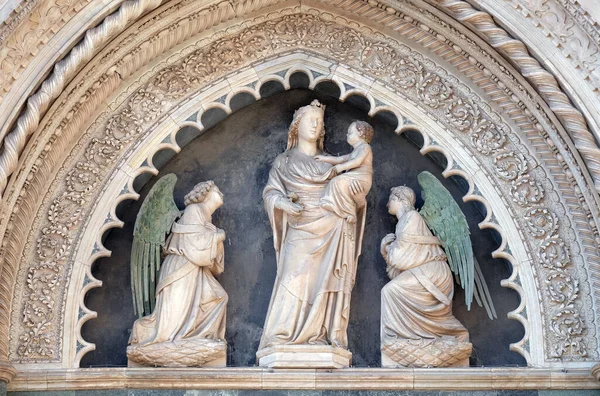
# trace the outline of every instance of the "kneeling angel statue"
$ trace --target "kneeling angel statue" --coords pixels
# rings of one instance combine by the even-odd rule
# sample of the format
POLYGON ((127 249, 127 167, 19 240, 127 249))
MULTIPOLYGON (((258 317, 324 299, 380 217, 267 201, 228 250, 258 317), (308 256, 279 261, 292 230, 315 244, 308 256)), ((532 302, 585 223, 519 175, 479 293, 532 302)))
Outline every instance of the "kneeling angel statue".
POLYGON ((405 186, 392 188, 388 204, 389 213, 398 217, 395 234, 389 234, 381 241, 381 252, 387 264, 387 272, 391 280, 381 291, 381 353, 383 367, 445 367, 468 366, 472 348, 467 330, 452 313, 452 300, 454 292, 454 274, 465 291, 465 300, 469 310, 474 296, 478 304, 485 307, 491 319, 496 315, 483 275, 474 257, 466 218, 451 195, 434 175, 428 172, 421 172, 418 177, 425 203, 420 211, 415 210, 416 195, 413 190, 405 186))
POLYGON ((177 179, 175 175, 169 174, 160 179, 153 187, 142 205, 135 224, 131 261, 132 290, 135 310, 140 318, 134 322, 127 350, 127 355, 131 365, 175 367, 198 367, 203 366, 222 367, 226 366, 226 351, 225 330, 227 294, 215 278, 224 271, 224 248, 225 232, 212 224, 212 213, 223 204, 223 195, 212 181, 200 182, 184 198, 185 210, 180 212, 173 199, 173 191, 177 179), (161 266, 161 249, 165 258, 161 266))

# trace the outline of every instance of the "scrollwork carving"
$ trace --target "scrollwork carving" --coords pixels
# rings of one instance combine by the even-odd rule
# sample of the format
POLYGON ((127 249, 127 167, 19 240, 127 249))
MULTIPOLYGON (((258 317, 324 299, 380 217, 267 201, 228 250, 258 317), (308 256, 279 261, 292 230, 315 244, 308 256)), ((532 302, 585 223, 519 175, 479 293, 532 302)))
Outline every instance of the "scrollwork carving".
POLYGON ((27 331, 22 332, 19 337, 19 346, 17 352, 20 356, 28 358, 35 361, 36 360, 53 358, 56 352, 55 349, 54 340, 56 325, 52 319, 55 307, 55 303, 52 297, 53 293, 59 287, 60 281, 55 263, 43 262, 29 269, 26 282, 27 292, 27 299, 23 310, 22 321, 27 331))
POLYGON ((356 50, 362 46, 362 37, 358 34, 354 32, 349 33, 346 29, 340 29, 334 29, 331 33, 332 40, 328 41, 327 47, 331 51, 333 55, 345 61, 354 61, 359 55, 356 50))
POLYGON ((160 89, 168 97, 172 99, 177 99, 184 95, 199 81, 196 77, 185 72, 182 66, 178 65, 166 68, 160 71, 156 77, 155 86, 160 89))
POLYGON ((545 192, 542 186, 534 179, 528 176, 525 176, 513 181, 510 191, 513 201, 526 208, 528 205, 540 203, 544 197, 545 192))
POLYGON ((409 57, 402 58, 393 65, 391 76, 392 81, 400 87, 404 89, 415 87, 423 73, 423 66, 412 57, 408 56, 409 57))
MULTIPOLYGON (((397 53, 387 45, 383 43, 367 41, 362 49, 360 58, 362 67, 369 72, 379 76, 386 75, 388 68, 397 58, 397 53)), ((425 94, 429 95, 429 91, 426 86, 422 88, 425 94)), ((434 89, 430 88, 433 94, 434 89)))
POLYGON ((305 45, 315 48, 323 47, 325 44, 323 38, 328 32, 326 26, 322 24, 315 24, 312 16, 306 15, 302 15, 297 18, 283 18, 277 23, 273 24, 272 29, 278 36, 278 40, 282 44, 290 46, 305 45))
POLYGON ((528 75, 534 85, 540 84, 545 87, 540 93, 568 131, 576 147, 580 152, 593 178, 596 189, 600 189, 600 151, 594 137, 588 128, 585 119, 581 113, 573 109, 569 99, 560 88, 554 76, 544 69, 536 60, 532 59, 523 43, 513 39, 505 30, 498 28, 491 15, 475 9, 468 2, 457 0, 435 0, 438 5, 459 21, 469 23, 475 29, 479 30, 491 45, 513 60, 515 64, 524 75, 528 75))
POLYGON ((65 232, 51 228, 46 228, 42 230, 42 234, 37 243, 37 250, 38 258, 44 262, 60 261, 66 259, 65 254, 71 244, 69 239, 65 232))
POLYGON ((551 301, 556 304, 560 304, 560 308, 571 307, 578 296, 579 292, 579 281, 573 278, 571 275, 564 271, 559 269, 560 270, 554 270, 549 273, 546 280, 551 301))
POLYGON ((544 207, 535 207, 537 208, 532 208, 527 211, 524 216, 529 232, 536 237, 543 237, 552 234, 558 230, 558 219, 555 213, 544 207))
POLYGON ((559 337, 559 342, 552 347, 553 351, 553 357, 559 358, 565 355, 587 356, 586 346, 581 337, 584 333, 585 327, 578 311, 572 308, 567 308, 561 310, 552 317, 551 326, 553 330, 559 337))
MULTIPOLYGON (((145 122, 149 122, 152 121, 160 114, 161 110, 167 103, 158 96, 143 89, 134 94, 131 99, 131 103, 134 108, 138 110, 136 114, 145 122)), ((137 126, 140 122, 134 124, 137 126)))
POLYGON ((569 252, 565 245, 564 241, 561 238, 555 237, 545 240, 539 247, 539 255, 541 260, 542 266, 549 268, 565 268, 569 264, 570 256, 569 252))
POLYGON ((438 75, 426 73, 420 79, 417 90, 419 97, 426 105, 433 108, 437 108, 446 103, 446 101, 453 92, 446 80, 438 75))
POLYGON ((503 147, 506 141, 506 132, 501 128, 485 120, 477 125, 474 131, 471 135, 471 140, 475 148, 481 153, 485 155, 489 155, 494 153, 498 150, 503 147))
POLYGON ((118 114, 110 118, 107 124, 107 128, 110 133, 116 140, 124 143, 128 142, 136 135, 142 131, 142 119, 139 115, 135 113, 129 108, 125 108, 118 114))
POLYGON ((496 167, 496 174, 502 179, 507 182, 512 181, 526 174, 528 170, 527 162, 522 154, 512 151, 498 154, 494 159, 494 163, 496 167))
POLYGON ((76 194, 70 193, 64 193, 58 198, 56 198, 50 208, 48 215, 48 220, 54 224, 63 224, 67 230, 71 230, 75 226, 81 221, 82 206, 85 202, 81 197, 76 194))
POLYGON ((89 147, 85 154, 85 159, 101 167, 106 166, 114 161, 123 147, 122 143, 117 142, 113 139, 101 139, 93 138, 89 147))
POLYGON ((480 112, 477 106, 469 100, 458 97, 454 97, 450 104, 446 104, 446 112, 445 114, 450 123, 462 132, 466 131, 472 128, 480 116, 480 112))
POLYGON ((92 164, 79 162, 73 170, 67 175, 66 182, 66 188, 69 193, 74 193, 85 194, 92 190, 97 185, 99 170, 92 164))

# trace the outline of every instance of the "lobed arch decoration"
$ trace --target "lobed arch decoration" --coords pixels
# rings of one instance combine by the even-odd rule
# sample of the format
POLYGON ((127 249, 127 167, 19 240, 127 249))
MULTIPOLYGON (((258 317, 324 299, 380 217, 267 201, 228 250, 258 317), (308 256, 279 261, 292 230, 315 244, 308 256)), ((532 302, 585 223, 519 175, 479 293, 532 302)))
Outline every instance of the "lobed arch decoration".
POLYGON ((471 187, 466 199, 480 200, 489 211, 482 227, 497 228, 504 240, 496 255, 510 260, 515 271, 504 284, 519 291, 523 303, 510 315, 525 325, 525 338, 511 347, 525 357, 532 368, 569 368, 576 377, 563 376, 559 381, 591 381, 590 368, 598 361, 597 298, 592 289, 598 270, 597 196, 590 176, 561 123, 527 81, 485 43, 432 8, 425 11, 410 2, 400 11, 358 1, 343 9, 317 1, 272 3, 264 10, 254 9, 242 17, 223 18, 225 6, 205 9, 193 2, 171 2, 142 18, 94 57, 62 93, 41 121, 6 189, 3 221, 3 265, 23 263, 14 276, 10 336, 4 352, 30 383, 46 384, 47 372, 35 377, 39 370, 76 368, 81 356, 93 348, 78 334, 82 324, 95 316, 82 304, 86 291, 99 285, 88 270, 95 259, 110 253, 101 246, 101 233, 120 224, 114 209, 120 200, 137 198, 132 182, 139 174, 156 172, 152 158, 161 149, 179 150, 175 134, 183 126, 192 125, 201 130, 201 114, 214 106, 231 113, 230 100, 241 91, 260 99, 260 86, 277 79, 288 89, 290 75, 300 70, 308 76, 312 89, 322 81, 333 81, 341 88, 341 101, 356 93, 368 98, 372 115, 385 110, 398 116, 398 133, 409 127, 421 131, 427 143, 422 151, 439 150, 449 159, 445 175, 462 175, 471 187))

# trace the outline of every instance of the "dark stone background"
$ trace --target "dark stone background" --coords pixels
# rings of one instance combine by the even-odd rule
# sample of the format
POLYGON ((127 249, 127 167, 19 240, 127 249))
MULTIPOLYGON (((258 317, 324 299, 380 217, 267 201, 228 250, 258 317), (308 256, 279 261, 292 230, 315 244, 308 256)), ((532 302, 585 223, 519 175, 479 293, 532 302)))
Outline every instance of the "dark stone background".
MULTIPOLYGON (((349 329, 349 345, 355 366, 380 367, 379 337, 380 315, 380 291, 387 281, 384 259, 379 255, 379 244, 384 235, 394 230, 395 219, 387 213, 386 206, 390 187, 406 184, 421 193, 416 177, 419 172, 427 170, 438 176, 459 202, 470 223, 473 246, 489 285, 499 318, 492 321, 488 319, 484 309, 475 306, 467 312, 462 289, 457 285, 454 300, 454 313, 469 330, 474 349, 470 365, 502 366, 527 365, 519 354, 509 351, 509 344, 522 338, 524 331, 519 322, 506 319, 507 313, 519 305, 519 297, 515 291, 500 287, 500 281, 509 277, 511 269, 506 261, 491 259, 491 252, 498 246, 497 237, 487 230, 479 230, 477 225, 484 217, 476 203, 462 204, 461 198, 466 189, 464 180, 447 180, 441 177, 445 158, 421 156, 417 147, 420 136, 415 133, 399 136, 394 133, 395 119, 383 116, 372 119, 367 116, 365 98, 353 97, 343 104, 338 101, 335 87, 323 85, 313 92, 302 88, 280 93, 281 87, 274 83, 263 87, 263 97, 269 97, 245 107, 254 100, 242 95, 234 99, 233 108, 242 108, 223 120, 224 114, 216 109, 203 116, 203 124, 213 126, 199 136, 189 127, 177 137, 186 142, 195 137, 180 153, 165 163, 159 176, 135 181, 142 186, 140 200, 123 203, 119 209, 125 228, 112 230, 105 237, 105 246, 113 252, 112 257, 98 260, 93 269, 94 276, 103 281, 103 287, 89 292, 86 299, 87 306, 98 313, 98 318, 87 322, 82 329, 83 338, 96 344, 96 350, 82 358, 81 367, 127 366, 125 350, 134 317, 131 297, 129 263, 133 225, 142 200, 159 177, 172 172, 179 177, 175 190, 176 203, 183 209, 183 197, 197 182, 213 179, 225 195, 225 205, 214 214, 214 224, 227 232, 225 271, 218 279, 229 294, 227 318, 228 366, 251 366, 256 363, 255 357, 275 277, 275 260, 272 235, 261 197, 272 161, 285 149, 287 132, 294 110, 316 98, 327 104, 325 148, 330 154, 346 154, 352 149, 345 141, 346 129, 354 119, 366 120, 374 126, 376 134, 372 144, 374 155, 374 176, 372 189, 368 196, 368 208, 362 256, 359 261, 356 284, 353 291, 349 329)), ((154 158, 163 163, 172 154, 161 152, 154 158)), ((299 76, 293 82, 298 88, 306 84, 306 78, 299 76)), ((417 206, 423 205, 420 197, 417 206)))

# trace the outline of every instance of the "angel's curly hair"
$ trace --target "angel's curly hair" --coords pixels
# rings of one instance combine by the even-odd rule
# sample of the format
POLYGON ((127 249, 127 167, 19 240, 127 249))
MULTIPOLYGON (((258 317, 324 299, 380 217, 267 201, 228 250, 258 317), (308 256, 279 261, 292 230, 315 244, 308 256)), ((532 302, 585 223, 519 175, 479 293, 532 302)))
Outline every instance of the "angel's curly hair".
POLYGON ((351 127, 354 125, 358 133, 360 138, 369 144, 372 140, 374 136, 374 130, 372 126, 368 123, 364 121, 358 120, 353 122, 350 126, 351 127))
POLYGON ((409 187, 405 186, 392 187, 390 194, 389 201, 403 201, 409 203, 413 208, 416 203, 416 195, 413 189, 409 187))
POLYGON ((189 193, 185 195, 184 200, 184 205, 187 206, 191 204, 194 204, 203 202, 211 189, 215 187, 214 181, 210 180, 209 181, 201 182, 195 185, 193 189, 189 193))
MULTIPOLYGON (((298 143, 298 127, 300 122, 302 118, 308 111, 313 110, 320 110, 324 115, 325 108, 326 106, 322 104, 317 100, 315 99, 308 105, 301 107, 295 111, 292 122, 290 125, 288 133, 288 139, 286 151, 292 149, 296 147, 298 143)), ((325 129, 323 124, 321 127, 321 131, 319 131, 319 138, 317 142, 317 146, 318 150, 323 151, 323 144, 325 133, 325 129)))

